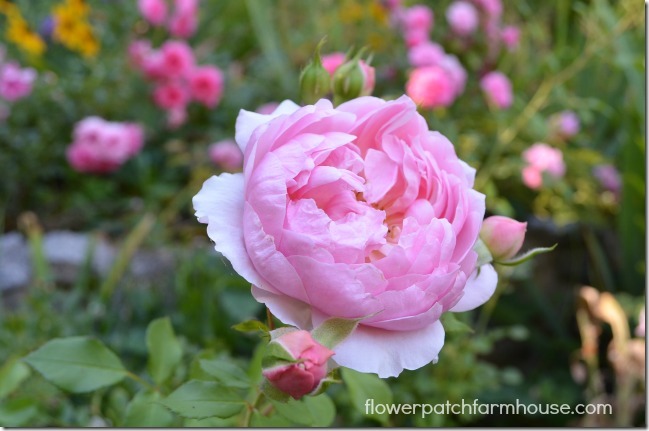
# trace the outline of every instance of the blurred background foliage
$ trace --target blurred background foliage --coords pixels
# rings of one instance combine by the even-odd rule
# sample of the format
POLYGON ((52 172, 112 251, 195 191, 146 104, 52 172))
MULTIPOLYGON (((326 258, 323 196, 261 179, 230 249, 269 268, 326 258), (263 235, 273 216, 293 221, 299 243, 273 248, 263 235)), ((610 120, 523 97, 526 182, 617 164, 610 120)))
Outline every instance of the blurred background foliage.
MULTIPOLYGON (((265 103, 297 98, 299 69, 309 60, 318 41, 326 34, 325 52, 346 51, 351 47, 369 46, 378 78, 374 95, 391 99, 403 94, 408 68, 406 49, 381 2, 370 0, 201 1, 199 30, 190 40, 200 61, 218 65, 226 74, 225 94, 218 108, 191 107, 187 123, 176 130, 167 130, 164 116, 151 101, 145 80, 127 64, 128 43, 146 35, 157 46, 167 38, 140 18, 134 0, 89 1, 89 23, 100 46, 94 58, 51 42, 39 57, 6 39, 7 19, 0 15, 0 39, 11 57, 38 70, 39 78, 31 96, 13 104, 10 116, 0 126, 0 213, 5 232, 20 230, 29 238, 33 256, 39 256, 43 231, 62 229, 86 232, 121 243, 122 267, 116 265, 107 281, 84 265, 74 284, 55 283, 46 263, 35 258, 33 283, 20 295, 6 296, 0 311, 0 363, 8 363, 55 337, 89 334, 104 340, 134 370, 143 370, 147 356, 143 341, 147 323, 156 317, 169 316, 185 348, 185 363, 169 385, 184 381, 192 355, 207 351, 245 360, 251 356, 258 341, 229 329, 234 324, 250 317, 265 319, 264 309, 249 296, 249 288, 208 245, 203 227, 194 221, 190 201, 204 179, 218 172, 205 155, 209 143, 233 136, 238 109, 254 110, 265 103), (73 172, 64 157, 75 122, 91 114, 116 121, 138 121, 146 127, 146 143, 143 152, 112 175, 98 176, 73 172), (133 249, 171 248, 175 263, 164 278, 149 282, 131 279, 124 268, 133 249), (144 213, 154 215, 143 229, 141 222, 144 213)), ((424 1, 436 14, 432 39, 457 55, 470 73, 465 93, 449 109, 423 113, 431 125, 451 139, 460 157, 477 169, 476 187, 487 195, 487 211, 529 221, 525 248, 560 243, 555 251, 515 269, 507 269, 494 298, 480 310, 456 317, 474 330, 449 329, 439 363, 387 380, 396 402, 440 403, 479 399, 484 402, 584 403, 616 393, 616 374, 604 348, 613 336, 604 326, 598 365, 604 383, 597 394, 586 390, 588 382, 580 373, 582 340, 576 318, 579 286, 588 285, 615 295, 624 310, 628 324, 635 328, 645 292, 645 16, 642 4, 631 0, 528 1, 506 2, 503 21, 521 27, 521 48, 497 58, 498 68, 512 79, 515 104, 506 111, 492 111, 483 101, 477 79, 481 51, 462 52, 452 45, 443 15, 450 1, 424 1), (554 143, 563 151, 568 170, 565 177, 534 191, 521 182, 522 152, 535 142, 551 140, 547 118, 566 108, 578 113, 583 130, 570 141, 554 143), (622 173, 622 191, 618 197, 603 189, 593 176, 594 166, 611 162, 622 173)), ((86 426, 93 422, 122 426, 125 406, 137 389, 129 381, 91 395, 67 395, 34 373, 16 392, 0 395, 0 424, 28 426, 86 426)), ((581 425, 592 419, 576 416, 396 416, 380 422, 352 408, 346 386, 336 385, 329 392, 338 408, 334 425, 448 426, 452 425, 541 426, 581 425)), ((52 2, 15 1, 31 28, 38 29, 52 12, 52 2)), ((645 424, 644 409, 637 409, 625 425, 645 424)), ((616 418, 596 418, 594 424, 611 425, 616 418)), ((644 394, 644 375, 638 392, 644 394)))

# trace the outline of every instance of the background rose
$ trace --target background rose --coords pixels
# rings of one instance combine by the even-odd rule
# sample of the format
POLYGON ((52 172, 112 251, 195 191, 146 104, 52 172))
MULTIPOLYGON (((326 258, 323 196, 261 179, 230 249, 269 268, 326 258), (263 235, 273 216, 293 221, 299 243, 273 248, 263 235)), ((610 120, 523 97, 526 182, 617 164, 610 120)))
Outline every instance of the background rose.
POLYGON ((283 321, 307 330, 329 317, 358 318, 368 316, 351 336, 336 348, 336 362, 345 366, 384 377, 397 375, 404 369, 416 369, 436 359, 444 341, 444 330, 438 319, 445 310, 463 311, 482 304, 493 292, 498 277, 489 265, 474 273, 477 257, 473 249, 484 214, 484 196, 472 189, 474 170, 458 159, 451 143, 441 134, 429 131, 412 100, 404 96, 393 102, 365 96, 335 108, 326 100, 301 108, 286 100, 270 115, 241 111, 237 121, 236 140, 244 153, 244 173, 209 178, 193 201, 198 220, 208 224, 208 232, 216 247, 253 286, 253 295, 283 321))

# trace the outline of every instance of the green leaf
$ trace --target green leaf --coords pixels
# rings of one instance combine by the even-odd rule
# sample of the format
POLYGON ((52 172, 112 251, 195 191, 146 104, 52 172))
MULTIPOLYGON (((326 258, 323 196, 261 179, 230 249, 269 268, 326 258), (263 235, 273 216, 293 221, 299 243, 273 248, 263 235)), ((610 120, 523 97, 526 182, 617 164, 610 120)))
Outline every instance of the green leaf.
POLYGON ((146 336, 146 341, 147 349, 149 353, 148 368, 149 373, 156 384, 160 385, 170 377, 182 359, 182 348, 178 340, 175 335, 169 317, 155 319, 148 325, 146 336))
POLYGON ((319 326, 312 331, 312 336, 317 342, 330 349, 332 349, 349 336, 358 325, 358 324, 361 319, 332 318, 325 321, 319 326))
POLYGON ((22 382, 30 376, 31 372, 28 366, 23 363, 18 357, 10 357, 0 369, 0 400, 10 394, 18 388, 22 382))
POLYGON ((387 383, 379 378, 378 375, 361 373, 347 368, 341 368, 341 375, 348 388, 352 402, 357 411, 386 425, 389 421, 389 417, 388 413, 381 414, 369 412, 371 414, 366 414, 366 401, 373 398, 375 404, 391 404, 393 399, 392 393, 387 383))
POLYGON ((173 424, 174 416, 164 407, 160 403, 161 397, 158 392, 150 391, 143 391, 136 394, 129 404, 126 410, 126 416, 124 422, 121 426, 126 427, 168 427, 173 424))
POLYGON ((250 379, 241 368, 225 359, 216 359, 214 360, 201 360, 200 365, 203 370, 215 378, 224 385, 229 387, 241 389, 248 389, 250 386, 250 379))
POLYGON ((114 384, 122 380, 128 374, 118 357, 103 344, 94 338, 84 337, 71 337, 51 340, 24 358, 27 363, 41 373, 44 378, 65 390, 76 393, 92 391, 102 387, 114 384))
POLYGON ((266 346, 264 358, 263 356, 262 361, 262 368, 269 368, 274 367, 280 365, 285 365, 297 362, 285 348, 277 342, 271 342, 266 346))
POLYGON ((274 414, 270 416, 264 416, 255 410, 252 414, 250 422, 250 427, 259 428, 264 428, 275 427, 284 428, 293 427, 296 425, 294 423, 282 416, 278 414, 274 414))
POLYGON ((556 248, 558 244, 554 244, 553 246, 549 247, 540 247, 532 249, 521 255, 515 257, 509 260, 503 261, 494 261, 494 263, 507 266, 516 266, 521 264, 531 259, 535 256, 539 254, 547 253, 552 251, 556 248))
POLYGON ((473 248, 478 254, 478 259, 475 267, 479 267, 485 264, 492 262, 493 258, 489 250, 482 240, 478 238, 473 248))
POLYGON ((273 403, 278 414, 296 424, 312 427, 328 427, 333 423, 336 411, 333 402, 325 393, 315 397, 305 396, 300 400, 290 399, 287 403, 277 402, 273 403))
POLYGON ((474 332, 472 328, 463 322, 458 319, 454 313, 444 313, 440 319, 446 333, 451 333, 449 332, 465 333, 469 332, 470 334, 474 332))
POLYGON ((228 418, 240 412, 245 405, 245 401, 237 393, 226 387, 218 383, 193 380, 181 386, 162 401, 164 405, 177 414, 186 418, 193 418, 198 419, 211 417, 228 418))
POLYGON ((9 427, 19 427, 33 424, 29 424, 38 413, 38 410, 33 399, 27 398, 22 398, 18 399, 13 399, 0 403, 0 426, 9 427))
POLYGON ((256 320, 248 320, 232 326, 232 328, 240 332, 247 333, 256 333, 266 342, 270 341, 270 330, 263 322, 256 320))

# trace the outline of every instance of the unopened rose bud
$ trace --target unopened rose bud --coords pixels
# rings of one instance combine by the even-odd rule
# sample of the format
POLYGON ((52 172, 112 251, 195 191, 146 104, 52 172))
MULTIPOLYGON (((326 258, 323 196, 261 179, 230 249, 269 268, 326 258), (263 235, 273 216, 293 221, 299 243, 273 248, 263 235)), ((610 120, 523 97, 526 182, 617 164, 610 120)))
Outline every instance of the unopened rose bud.
POLYGON ((316 49, 314 56, 310 63, 305 67, 300 76, 300 97, 304 103, 311 104, 326 96, 331 91, 331 78, 328 72, 323 66, 320 54, 320 49, 323 42, 321 42, 316 49))
POLYGON ((504 260, 509 259, 515 256, 522 246, 525 235, 527 223, 523 222, 519 222, 510 218, 502 216, 492 216, 484 219, 480 233, 480 237, 491 253, 495 260, 504 260))
MULTIPOLYGON (((367 80, 366 71, 363 70, 360 60, 356 58, 349 61, 338 68, 334 74, 334 96, 337 100, 342 102, 362 96, 366 91, 365 85, 367 80)), ((371 76, 372 88, 374 85, 374 76, 371 76)))
POLYGON ((263 374, 271 385, 294 398, 298 399, 317 390, 321 382, 327 374, 327 362, 334 352, 315 341, 308 331, 299 330, 283 334, 269 343, 269 353, 264 361, 263 374))

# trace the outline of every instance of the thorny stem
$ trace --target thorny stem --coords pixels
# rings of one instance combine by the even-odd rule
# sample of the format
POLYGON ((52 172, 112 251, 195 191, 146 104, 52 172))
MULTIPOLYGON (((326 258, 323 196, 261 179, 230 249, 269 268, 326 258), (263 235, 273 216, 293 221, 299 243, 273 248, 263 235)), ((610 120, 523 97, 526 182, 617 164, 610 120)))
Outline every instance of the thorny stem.
POLYGON ((257 389, 256 395, 251 403, 246 403, 246 411, 241 424, 242 427, 250 427, 250 423, 252 416, 252 414, 257 407, 260 402, 263 398, 263 393, 261 390, 257 389))

